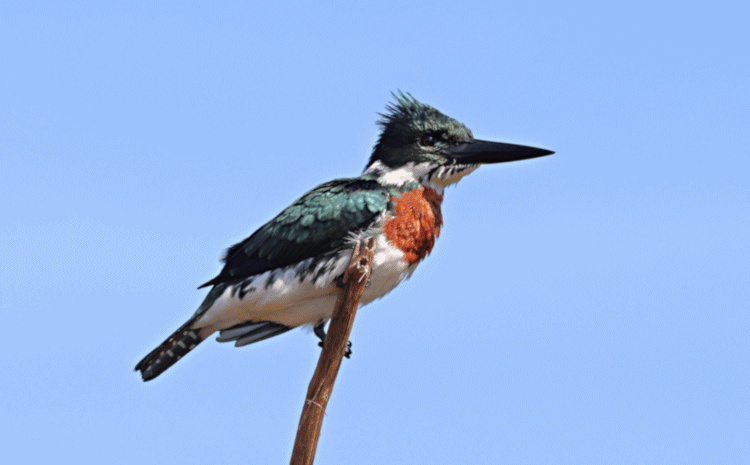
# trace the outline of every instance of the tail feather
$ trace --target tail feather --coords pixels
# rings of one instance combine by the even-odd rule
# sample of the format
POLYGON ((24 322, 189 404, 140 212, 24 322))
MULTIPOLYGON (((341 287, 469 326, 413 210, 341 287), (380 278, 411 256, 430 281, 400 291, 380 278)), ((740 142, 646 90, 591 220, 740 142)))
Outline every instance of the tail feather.
POLYGON ((220 335, 217 339, 218 342, 226 342, 235 341, 235 346, 239 347, 260 341, 284 333, 294 328, 276 323, 263 321, 265 322, 248 322, 239 324, 227 329, 220 331, 220 335))
POLYGON ((157 377, 204 340, 199 329, 190 329, 195 320, 190 319, 161 344, 140 361, 135 367, 135 371, 140 371, 144 382, 148 381, 157 377))

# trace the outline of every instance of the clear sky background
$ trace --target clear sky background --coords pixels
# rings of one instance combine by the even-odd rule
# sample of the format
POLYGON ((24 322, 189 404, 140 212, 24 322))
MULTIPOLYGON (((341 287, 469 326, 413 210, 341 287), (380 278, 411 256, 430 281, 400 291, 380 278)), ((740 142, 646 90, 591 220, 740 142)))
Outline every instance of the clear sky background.
POLYGON ((219 272, 222 250, 248 235, 315 184, 361 173, 378 134, 375 121, 399 88, 466 124, 478 138, 533 145, 557 151, 552 157, 481 169, 445 193, 443 232, 431 255, 412 277, 388 296, 360 310, 352 334, 354 358, 344 361, 325 419, 316 464, 519 464, 750 463, 750 71, 748 7, 741 2, 524 2, 522 7, 499 2, 302 2, 263 6, 257 2, 24 2, 0 6, 0 232, 0 294, 4 335, 0 342, 0 438, 4 463, 106 463, 125 464, 288 463, 304 398, 319 352, 315 336, 300 329, 242 350, 210 339, 154 382, 143 384, 132 366, 188 318, 206 294, 194 288, 219 272))

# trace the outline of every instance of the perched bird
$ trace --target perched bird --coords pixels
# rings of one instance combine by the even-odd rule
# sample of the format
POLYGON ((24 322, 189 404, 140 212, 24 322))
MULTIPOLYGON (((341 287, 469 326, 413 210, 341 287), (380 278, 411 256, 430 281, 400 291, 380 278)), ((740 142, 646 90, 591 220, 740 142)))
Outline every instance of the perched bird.
POLYGON ((382 131, 363 174, 358 177, 333 180, 312 189, 246 239, 229 248, 223 260, 224 266, 219 275, 199 287, 211 287, 205 300, 186 323, 136 365, 144 381, 154 379, 213 333, 219 331, 218 342, 234 341, 238 347, 276 336, 301 325, 313 325, 315 333, 323 340, 325 336, 324 325, 331 318, 342 276, 351 256, 354 242, 371 237, 377 239, 370 280, 360 300, 364 305, 385 295, 411 274, 431 250, 443 223, 441 208, 444 189, 484 164, 514 161, 550 155, 552 151, 525 146, 476 140, 466 126, 406 94, 398 93, 379 123, 382 131))

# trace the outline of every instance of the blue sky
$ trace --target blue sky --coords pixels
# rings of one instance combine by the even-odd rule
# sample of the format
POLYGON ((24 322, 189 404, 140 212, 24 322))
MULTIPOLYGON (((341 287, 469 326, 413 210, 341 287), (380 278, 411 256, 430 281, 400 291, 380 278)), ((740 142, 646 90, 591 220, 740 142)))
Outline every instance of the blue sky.
POLYGON ((209 340, 158 379, 145 385, 131 368, 187 318, 206 294, 194 288, 217 274, 221 254, 317 183, 361 173, 377 136, 376 119, 399 88, 466 124, 478 138, 533 145, 557 151, 555 156, 481 169, 445 193, 443 231, 431 255, 409 282, 359 312, 352 334, 354 356, 343 364, 325 419, 317 464, 750 463, 750 160, 750 68, 746 5, 737 2, 503 3, 467 2, 287 3, 274 6, 243 2, 61 3, 6 1, 0 10, 0 196, 0 297, 5 333, 0 343, 0 431, 6 463, 287 463, 305 393, 319 353, 315 336, 299 330, 241 350, 209 340))

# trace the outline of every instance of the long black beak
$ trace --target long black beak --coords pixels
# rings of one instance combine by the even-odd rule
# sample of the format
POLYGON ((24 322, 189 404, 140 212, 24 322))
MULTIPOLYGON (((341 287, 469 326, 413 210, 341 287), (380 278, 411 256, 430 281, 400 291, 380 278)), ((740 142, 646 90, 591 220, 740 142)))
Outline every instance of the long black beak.
POLYGON ((463 143, 443 150, 443 154, 457 163, 464 164, 485 164, 518 161, 550 155, 556 152, 543 149, 520 145, 496 142, 476 140, 467 143, 463 143))

